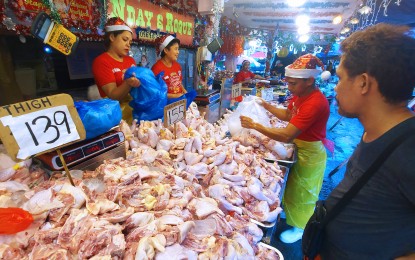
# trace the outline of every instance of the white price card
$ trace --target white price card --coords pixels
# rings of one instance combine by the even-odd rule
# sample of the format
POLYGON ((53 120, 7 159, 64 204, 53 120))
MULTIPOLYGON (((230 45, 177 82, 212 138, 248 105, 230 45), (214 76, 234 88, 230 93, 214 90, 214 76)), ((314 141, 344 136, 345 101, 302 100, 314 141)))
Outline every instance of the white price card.
POLYGON ((180 121, 186 118, 186 104, 187 100, 183 98, 183 100, 178 101, 165 106, 164 111, 164 126, 167 127, 180 121))
POLYGON ((0 107, 0 138, 4 145, 9 155, 14 159, 19 159, 23 160, 36 155, 54 150, 76 141, 85 139, 85 129, 74 105, 72 97, 66 94, 54 95, 3 106, 0 107))
POLYGON ((273 92, 273 88, 265 88, 261 90, 261 97, 266 101, 272 101, 274 99, 273 92))
POLYGON ((241 96, 241 84, 240 83, 232 85, 231 94, 231 98, 233 99, 238 97, 241 96))
POLYGON ((80 138, 67 106, 61 105, 63 106, 54 107, 15 117, 9 115, 1 118, 0 120, 4 126, 9 126, 18 144, 22 149, 20 149, 16 157, 19 159, 24 159, 36 154, 46 151, 70 142, 80 139, 80 138))

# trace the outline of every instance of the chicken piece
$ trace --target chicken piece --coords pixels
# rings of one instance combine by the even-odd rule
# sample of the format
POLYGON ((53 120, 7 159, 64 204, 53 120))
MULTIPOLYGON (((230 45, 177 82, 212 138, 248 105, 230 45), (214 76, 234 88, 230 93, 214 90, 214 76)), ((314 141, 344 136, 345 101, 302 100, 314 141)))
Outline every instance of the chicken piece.
POLYGON ((177 226, 179 230, 178 242, 181 244, 184 240, 189 232, 195 227, 195 223, 192 221, 187 221, 183 223, 182 223, 177 226))
POLYGON ((64 204, 64 206, 60 208, 55 208, 50 210, 49 213, 49 219, 50 221, 59 222, 63 216, 64 215, 68 212, 70 208, 74 205, 75 201, 74 197, 71 195, 70 194, 58 193, 56 196, 56 198, 64 204))
POLYGON ((238 167, 238 165, 234 160, 229 164, 222 164, 218 166, 218 168, 221 173, 232 174, 236 171, 237 171, 238 167))
POLYGON ((145 143, 147 144, 153 148, 156 148, 157 144, 159 141, 159 137, 154 128, 149 128, 147 131, 148 135, 149 139, 148 137, 148 142, 145 143))
POLYGON ((277 207, 275 210, 271 211, 270 210, 268 203, 265 201, 260 201, 256 203, 254 203, 246 204, 245 209, 246 207, 245 213, 251 217, 261 222, 266 222, 270 223, 274 222, 277 218, 282 209, 281 207, 277 207))
POLYGON ((67 220, 64 225, 61 229, 57 240, 57 244, 63 247, 68 249, 72 253, 77 253, 79 249, 80 245, 80 241, 84 241, 86 238, 89 230, 97 219, 88 214, 88 210, 81 210, 73 209, 70 216, 67 220))
POLYGON ((83 190, 79 187, 70 185, 71 184, 66 183, 64 185, 60 184, 54 185, 52 189, 57 192, 65 194, 69 194, 74 197, 75 201, 72 207, 75 208, 79 209, 80 208, 84 205, 87 198, 87 197, 83 190))
POLYGON ((242 248, 243 248, 247 251, 249 256, 253 256, 255 255, 254 250, 249 242, 246 237, 245 237, 236 231, 232 237, 233 240, 240 244, 242 248))
POLYGON ((9 260, 19 259, 23 259, 25 254, 25 253, 23 250, 23 249, 17 247, 13 247, 9 245, 4 244, 0 244, 0 259, 9 260))
POLYGON ((200 162, 203 158, 203 155, 200 155, 196 153, 188 152, 184 152, 184 157, 187 164, 187 165, 191 166, 196 164, 200 162))
POLYGON ((268 202, 269 205, 273 204, 273 201, 264 194, 263 187, 262 183, 256 178, 254 178, 252 177, 250 181, 248 183, 247 187, 250 194, 251 195, 257 199, 259 200, 268 202))
POLYGON ((174 244, 165 248, 164 252, 157 252, 156 256, 155 257, 156 260, 173 259, 178 259, 197 260, 198 256, 196 252, 188 249, 177 243, 174 244))
POLYGON ((49 244, 45 245, 37 244, 32 250, 29 255, 29 259, 57 259, 68 260, 72 259, 72 257, 70 253, 65 249, 55 244, 49 244))
POLYGON ((171 140, 161 139, 157 144, 157 148, 155 149, 160 150, 164 150, 168 152, 173 145, 173 142, 171 140))
POLYGON ((221 215, 225 215, 224 214, 218 207, 217 203, 214 199, 206 197, 207 198, 194 198, 189 204, 188 208, 192 211, 194 211, 198 218, 201 219, 215 212, 216 212, 221 215))
POLYGON ((36 193, 25 203, 23 204, 22 208, 30 213, 35 215, 40 214, 47 211, 51 209, 60 208, 64 207, 64 204, 57 198, 53 195, 52 190, 53 189, 46 189, 48 190, 43 190, 36 193))
POLYGON ((128 208, 120 208, 119 210, 113 211, 109 213, 105 213, 101 215, 100 214, 100 219, 103 220, 105 220, 111 223, 118 223, 123 222, 129 218, 134 212, 134 208, 130 207, 126 207, 128 208))
POLYGON ((125 229, 128 233, 131 229, 138 227, 146 225, 151 222, 154 221, 155 218, 153 213, 147 212, 138 212, 133 214, 126 220, 126 221, 124 224, 124 231, 125 229))
POLYGON ((265 143, 265 147, 270 150, 276 153, 280 159, 286 159, 288 155, 286 147, 281 143, 277 141, 273 140, 269 140, 269 141, 265 143))
POLYGON ((209 172, 208 167, 208 165, 204 163, 200 163, 200 162, 193 165, 188 165, 185 170, 190 173, 196 176, 201 176, 207 174, 209 172))

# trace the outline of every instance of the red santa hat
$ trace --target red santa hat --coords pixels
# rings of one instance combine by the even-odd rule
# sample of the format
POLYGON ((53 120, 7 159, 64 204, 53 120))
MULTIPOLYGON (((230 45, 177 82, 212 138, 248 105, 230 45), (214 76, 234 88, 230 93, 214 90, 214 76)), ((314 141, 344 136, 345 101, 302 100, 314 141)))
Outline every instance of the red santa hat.
MULTIPOLYGON (((313 77, 315 78, 320 75, 320 74, 324 69, 324 65, 320 59, 315 56, 311 54, 308 54, 301 56, 298 58, 291 64, 286 67, 285 68, 285 76, 287 77, 298 78, 306 78, 313 77)), ((328 72, 324 72, 325 75, 328 72)))
POLYGON ((128 31, 132 33, 134 32, 132 30, 121 18, 117 17, 113 17, 108 20, 105 26, 105 32, 122 31, 128 31))
POLYGON ((156 50, 158 54, 159 56, 165 48, 166 47, 174 40, 178 42, 180 45, 180 41, 172 35, 167 34, 162 36, 161 36, 156 39, 157 48, 156 50))

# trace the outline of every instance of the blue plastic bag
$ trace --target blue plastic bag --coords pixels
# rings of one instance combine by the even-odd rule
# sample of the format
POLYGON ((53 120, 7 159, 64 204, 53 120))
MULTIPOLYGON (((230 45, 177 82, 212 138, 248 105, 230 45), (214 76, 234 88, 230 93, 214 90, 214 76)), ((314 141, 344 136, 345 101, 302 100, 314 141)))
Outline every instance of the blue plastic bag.
POLYGON ((197 92, 194 90, 190 90, 185 94, 178 98, 172 98, 167 100, 167 104, 170 104, 180 100, 184 99, 188 100, 186 102, 186 110, 187 110, 189 106, 193 101, 197 95, 197 92))
POLYGON ((98 100, 90 101, 80 101, 74 102, 76 108, 83 124, 86 132, 86 139, 90 139, 105 133, 115 126, 119 124, 122 118, 122 112, 120 106, 119 101, 114 100, 106 98, 98 100))
POLYGON ((133 99, 129 104, 133 109, 133 118, 139 120, 147 120, 149 121, 158 119, 163 117, 164 113, 164 108, 167 103, 167 86, 163 79, 162 80, 163 72, 156 76, 154 74, 150 69, 143 67, 131 67, 126 71, 124 75, 124 79, 132 77, 134 72, 135 77, 139 79, 141 83, 140 87, 135 88, 131 88, 130 93, 133 99))

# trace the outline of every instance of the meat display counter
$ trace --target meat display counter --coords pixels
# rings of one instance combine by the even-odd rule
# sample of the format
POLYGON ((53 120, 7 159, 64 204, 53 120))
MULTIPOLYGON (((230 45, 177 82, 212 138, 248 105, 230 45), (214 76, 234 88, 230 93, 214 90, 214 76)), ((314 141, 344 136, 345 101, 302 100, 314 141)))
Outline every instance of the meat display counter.
POLYGON ((220 116, 220 105, 221 95, 219 90, 215 89, 211 90, 197 90, 197 95, 194 101, 198 106, 198 108, 201 114, 205 113, 204 117, 209 123, 213 123, 219 120, 220 116))

